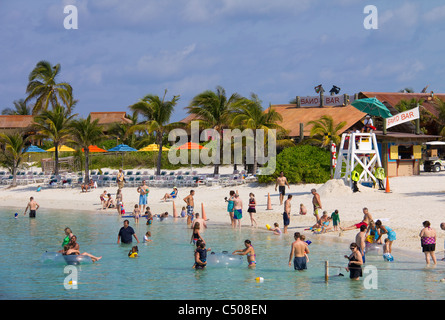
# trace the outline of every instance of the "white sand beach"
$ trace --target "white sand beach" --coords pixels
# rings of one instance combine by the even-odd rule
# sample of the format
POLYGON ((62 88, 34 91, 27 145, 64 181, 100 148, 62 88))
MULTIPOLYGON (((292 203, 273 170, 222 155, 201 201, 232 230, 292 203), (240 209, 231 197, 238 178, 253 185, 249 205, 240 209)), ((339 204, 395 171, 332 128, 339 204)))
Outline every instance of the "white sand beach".
MULTIPOLYGON (((308 184, 291 185, 285 192, 293 194, 291 219, 288 234, 283 236, 291 237, 295 231, 311 234, 303 229, 313 225, 315 221, 312 210, 310 189, 316 188, 321 197, 323 209, 330 214, 337 208, 340 212, 341 226, 345 227, 360 222, 363 216, 362 209, 366 206, 375 220, 381 219, 384 225, 390 226, 397 233, 397 239, 393 245, 393 249, 400 248, 420 253, 420 240, 418 235, 422 227, 422 222, 429 219, 438 236, 437 252, 443 250, 444 233, 439 226, 445 219, 443 215, 445 197, 445 172, 435 173, 422 172, 420 176, 400 177, 389 179, 391 193, 361 186, 360 192, 354 193, 339 180, 331 180, 322 185, 308 184), (299 215, 299 206, 301 202, 309 209, 306 216, 299 215)), ((251 183, 235 187, 201 186, 195 188, 195 212, 201 212, 201 204, 203 204, 209 224, 226 224, 230 229, 230 221, 224 197, 228 196, 230 190, 238 190, 243 202, 243 211, 242 228, 251 228, 249 216, 247 212, 249 193, 254 192, 257 202, 257 212, 255 216, 258 223, 258 229, 262 231, 266 230, 265 225, 277 222, 283 227, 282 211, 284 207, 279 205, 279 197, 274 185, 262 185, 251 183), (267 210, 267 194, 270 194, 272 210, 267 210)), ((0 189, 0 200, 3 207, 16 207, 18 213, 22 215, 30 196, 33 196, 42 208, 70 210, 88 210, 93 214, 104 213, 117 215, 117 211, 113 209, 102 210, 99 197, 105 189, 114 196, 118 187, 107 188, 101 187, 82 194, 80 188, 54 188, 44 187, 41 192, 36 192, 37 184, 9 188, 5 186, 0 189)), ((171 201, 164 202, 160 200, 166 193, 171 193, 171 188, 160 188, 150 187, 148 204, 155 215, 167 211, 171 216, 173 205, 171 201)), ((137 204, 139 195, 134 187, 124 187, 123 198, 127 213, 137 204)), ((184 203, 183 199, 192 188, 180 188, 175 204, 179 214, 184 203)), ((354 240, 357 230, 345 231, 341 237, 347 240, 354 240)), ((339 232, 329 232, 318 237, 339 237, 339 232)), ((232 167, 222 168, 222 173, 231 173, 232 167)), ((209 167, 197 171, 209 173, 214 169, 209 167)))

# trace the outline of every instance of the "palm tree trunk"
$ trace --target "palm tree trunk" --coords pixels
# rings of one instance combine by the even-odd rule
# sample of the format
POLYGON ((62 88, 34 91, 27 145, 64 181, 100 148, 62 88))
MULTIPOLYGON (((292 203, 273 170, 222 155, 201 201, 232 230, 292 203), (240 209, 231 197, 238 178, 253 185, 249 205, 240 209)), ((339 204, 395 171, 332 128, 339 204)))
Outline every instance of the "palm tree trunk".
POLYGON ((89 151, 88 147, 84 147, 85 159, 85 183, 86 185, 89 184, 89 151))
POLYGON ((59 153, 58 149, 59 143, 54 142, 56 143, 54 143, 55 149, 55 164, 54 175, 56 175, 57 176, 59 172, 59 153))
POLYGON ((157 164, 156 175, 160 175, 161 169, 162 151, 162 147, 163 143, 162 138, 162 132, 157 132, 157 137, 159 149, 158 154, 157 160, 157 164))
POLYGON ((17 169, 16 160, 13 160, 12 174, 13 176, 12 186, 15 187, 17 186, 17 169))
MULTIPOLYGON (((254 159, 253 170, 252 174, 255 175, 256 173, 258 164, 257 159, 257 149, 256 144, 258 143, 256 135, 256 129, 253 130, 254 140, 254 159)), ((264 144, 264 140, 262 143, 264 144)))
POLYGON ((222 147, 223 143, 222 130, 220 129, 216 130, 218 131, 219 141, 218 140, 219 146, 219 163, 215 163, 214 166, 214 175, 219 175, 219 170, 220 164, 222 160, 223 156, 223 152, 222 147))

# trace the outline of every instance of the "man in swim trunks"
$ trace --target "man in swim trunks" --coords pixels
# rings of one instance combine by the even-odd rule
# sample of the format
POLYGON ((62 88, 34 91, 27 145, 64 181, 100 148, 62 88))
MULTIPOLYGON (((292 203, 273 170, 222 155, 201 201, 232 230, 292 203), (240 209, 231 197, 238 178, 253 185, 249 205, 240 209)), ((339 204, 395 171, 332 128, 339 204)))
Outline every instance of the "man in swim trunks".
POLYGON ((345 228, 341 228, 340 227, 341 231, 346 231, 348 230, 359 229, 363 224, 366 228, 372 219, 373 221, 373 219, 367 208, 365 208, 367 207, 363 208, 363 212, 364 216, 362 221, 358 223, 345 228))
POLYGON ((295 232, 294 237, 295 241, 293 242, 291 246, 291 250, 289 258, 289 266, 291 266, 292 261, 292 257, 293 259, 294 269, 297 270, 301 271, 307 269, 307 259, 305 255, 309 254, 309 250, 308 247, 305 242, 301 240, 299 232, 295 232))
POLYGON ((290 219, 291 205, 292 195, 289 194, 287 199, 284 203, 283 222, 284 226, 283 233, 287 234, 287 230, 288 226, 290 223, 290 219))
POLYGON ((193 190, 191 190, 189 195, 183 199, 186 203, 187 215, 187 222, 188 226, 192 222, 194 213, 194 200, 193 195, 194 197, 195 191, 193 190))
POLYGON ((281 204, 282 206, 285 193, 285 186, 287 185, 289 189, 290 187, 286 177, 284 176, 284 172, 282 171, 281 170, 280 175, 276 180, 275 192, 276 190, 277 192, 277 187, 278 185, 280 196, 280 206, 281 204))
POLYGON ((145 179, 142 184, 137 189, 138 194, 139 192, 139 207, 141 210, 141 212, 145 212, 145 210, 147 203, 147 199, 149 191, 149 189, 147 185, 145 179))
POLYGON ((39 204, 35 201, 33 197, 30 197, 30 201, 28 203, 26 208, 25 209, 24 215, 26 215, 28 209, 30 210, 29 215, 30 218, 35 218, 36 216, 36 211, 38 210, 39 206, 39 204))
POLYGON ((316 189, 311 189, 311 192, 313 196, 312 203, 313 203, 314 213, 313 213, 315 217, 316 221, 317 224, 319 220, 319 210, 323 209, 322 208, 322 206, 320 196, 316 191, 316 189))
POLYGON ((241 228, 242 211, 243 207, 242 201, 238 193, 235 193, 234 205, 233 210, 234 210, 233 221, 233 227, 236 227, 237 223, 239 228, 241 228))
POLYGON ((361 225, 360 230, 360 232, 356 235, 355 242, 357 245, 359 250, 362 255, 363 263, 365 263, 365 245, 367 226, 363 225, 361 225))

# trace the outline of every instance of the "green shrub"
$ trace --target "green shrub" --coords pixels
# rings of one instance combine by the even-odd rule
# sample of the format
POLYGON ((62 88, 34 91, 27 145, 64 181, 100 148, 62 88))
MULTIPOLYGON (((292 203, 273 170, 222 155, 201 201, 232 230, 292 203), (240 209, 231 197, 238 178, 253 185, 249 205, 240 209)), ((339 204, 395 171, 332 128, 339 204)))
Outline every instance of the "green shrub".
POLYGON ((274 183, 282 170, 290 183, 324 183, 330 179, 330 152, 324 149, 315 146, 307 145, 301 145, 293 147, 287 148, 277 155, 277 161, 275 173, 271 175, 258 176, 259 183, 274 183))

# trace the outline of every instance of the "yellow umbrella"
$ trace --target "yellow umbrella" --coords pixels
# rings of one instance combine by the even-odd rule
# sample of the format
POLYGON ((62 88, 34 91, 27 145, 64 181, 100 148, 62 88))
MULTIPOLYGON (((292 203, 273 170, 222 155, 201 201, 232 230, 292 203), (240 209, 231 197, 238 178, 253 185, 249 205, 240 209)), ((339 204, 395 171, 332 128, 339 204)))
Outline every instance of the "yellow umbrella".
MULTIPOLYGON (((64 145, 60 146, 58 148, 59 153, 60 152, 74 152, 75 150, 71 148, 64 145)), ((55 147, 53 147, 47 150, 45 150, 49 152, 53 152, 55 151, 55 147)))
MULTIPOLYGON (((159 145, 155 144, 151 144, 143 148, 138 150, 139 151, 159 151, 159 145)), ((168 151, 169 149, 163 146, 162 149, 162 151, 168 151)))

